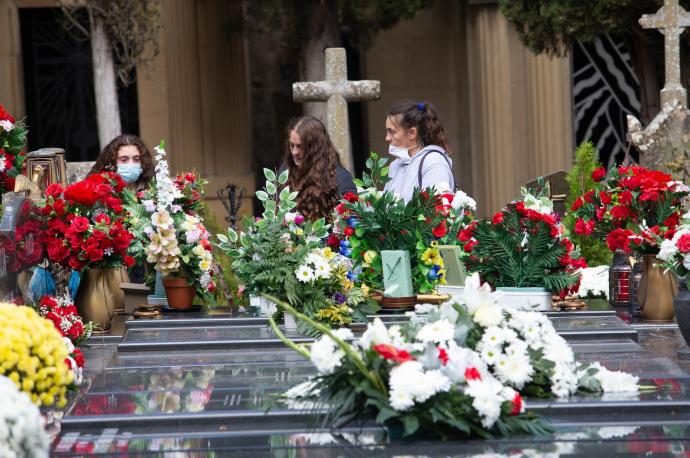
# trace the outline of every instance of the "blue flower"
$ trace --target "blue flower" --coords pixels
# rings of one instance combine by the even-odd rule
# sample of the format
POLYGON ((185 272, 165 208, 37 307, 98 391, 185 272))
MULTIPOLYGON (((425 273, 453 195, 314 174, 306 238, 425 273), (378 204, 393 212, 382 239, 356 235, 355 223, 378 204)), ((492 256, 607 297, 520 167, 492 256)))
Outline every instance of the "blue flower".
POLYGON ((341 250, 344 248, 350 248, 351 245, 350 244, 349 240, 341 240, 340 242, 340 246, 341 250))
POLYGON ((441 267, 440 265, 433 265, 432 270, 436 273, 438 273, 440 271, 441 267))
POLYGON ((343 247, 342 246, 339 252, 340 252, 340 254, 346 257, 351 257, 352 253, 352 249, 343 247))
POLYGON ((427 278, 432 281, 437 279, 438 277, 438 272, 433 269, 431 269, 427 274, 427 278))
POLYGON ((346 278, 351 281, 353 281, 357 280, 358 276, 357 274, 351 271, 350 271, 346 274, 346 278))
POLYGON ((350 216, 346 221, 349 226, 353 228, 356 228, 359 224, 359 223, 358 219, 354 216, 350 216))

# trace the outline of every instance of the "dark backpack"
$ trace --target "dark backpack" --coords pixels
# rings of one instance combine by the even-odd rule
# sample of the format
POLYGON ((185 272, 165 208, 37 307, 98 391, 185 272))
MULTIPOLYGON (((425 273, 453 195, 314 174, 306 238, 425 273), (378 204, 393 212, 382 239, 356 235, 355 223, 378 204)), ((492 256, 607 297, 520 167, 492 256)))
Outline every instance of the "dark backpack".
POLYGON ((448 157, 445 153, 440 150, 431 149, 425 152, 421 159, 418 170, 418 187, 421 188, 422 184, 423 164, 428 154, 433 153, 438 153, 442 155, 448 164, 451 171, 451 174, 453 181, 451 188, 455 191, 459 190, 456 185, 452 170, 452 166, 448 157))

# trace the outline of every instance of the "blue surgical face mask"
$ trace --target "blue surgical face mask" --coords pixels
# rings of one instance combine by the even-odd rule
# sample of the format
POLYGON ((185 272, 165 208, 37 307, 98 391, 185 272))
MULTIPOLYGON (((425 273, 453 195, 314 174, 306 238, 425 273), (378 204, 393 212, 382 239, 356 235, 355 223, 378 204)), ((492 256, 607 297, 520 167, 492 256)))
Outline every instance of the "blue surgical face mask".
POLYGON ((122 178, 126 183, 130 184, 136 182, 142 174, 142 169, 140 164, 118 164, 117 172, 122 178))

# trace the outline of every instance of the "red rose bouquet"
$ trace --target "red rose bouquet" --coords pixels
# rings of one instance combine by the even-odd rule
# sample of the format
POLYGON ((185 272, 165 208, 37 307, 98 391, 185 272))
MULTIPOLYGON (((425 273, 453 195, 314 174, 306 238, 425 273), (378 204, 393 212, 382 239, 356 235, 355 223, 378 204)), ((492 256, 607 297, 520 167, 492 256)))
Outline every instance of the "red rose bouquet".
POLYGON ((46 199, 40 210, 46 218, 45 242, 49 261, 80 271, 87 267, 109 268, 134 265, 134 259, 126 253, 133 237, 123 223, 125 214, 121 198, 125 184, 119 175, 113 172, 105 172, 88 177, 63 189, 60 184, 52 184, 46 190, 46 199))
POLYGON ((22 170, 26 157, 22 149, 26 143, 26 137, 27 131, 22 121, 16 122, 14 118, 0 105, 0 194, 14 190, 15 178, 22 170))
POLYGON ((19 211, 18 220, 14 233, 4 234, 0 237, 0 246, 8 256, 7 258, 10 262, 6 265, 6 269, 10 272, 16 272, 38 264, 44 257, 44 249, 42 224, 40 212, 37 207, 33 206, 31 200, 26 200, 22 205, 19 211))
POLYGON ((635 165, 615 167, 607 175, 603 168, 596 169, 591 177, 598 183, 597 187, 576 199, 571 208, 576 218, 575 225, 575 234, 605 237, 607 245, 611 251, 622 250, 626 252, 647 253, 655 253, 659 251, 660 241, 672 238, 681 219, 683 211, 683 200, 688 196, 690 189, 681 182, 673 181, 669 174, 635 165))
POLYGON ((580 280, 579 268, 587 267, 585 261, 575 252, 572 242, 563 235, 563 227, 552 212, 551 201, 546 197, 535 197, 524 190, 525 196, 524 200, 511 203, 501 211, 495 214, 491 220, 479 220, 457 235, 469 257, 465 262, 468 271, 479 273, 482 280, 486 281, 495 287, 542 287, 551 292, 564 296, 577 291, 580 280))

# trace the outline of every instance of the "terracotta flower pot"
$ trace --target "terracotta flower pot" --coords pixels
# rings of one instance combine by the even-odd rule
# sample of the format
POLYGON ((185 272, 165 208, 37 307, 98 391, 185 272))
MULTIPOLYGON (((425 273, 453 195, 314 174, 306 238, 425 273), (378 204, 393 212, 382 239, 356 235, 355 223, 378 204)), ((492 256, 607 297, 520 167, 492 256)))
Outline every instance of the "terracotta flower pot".
POLYGON ((192 308, 192 305, 195 294, 195 285, 189 285, 187 279, 182 277, 164 277, 162 280, 168 302, 170 308, 183 310, 192 308))

